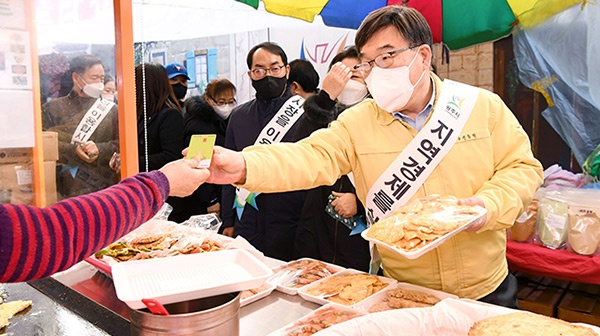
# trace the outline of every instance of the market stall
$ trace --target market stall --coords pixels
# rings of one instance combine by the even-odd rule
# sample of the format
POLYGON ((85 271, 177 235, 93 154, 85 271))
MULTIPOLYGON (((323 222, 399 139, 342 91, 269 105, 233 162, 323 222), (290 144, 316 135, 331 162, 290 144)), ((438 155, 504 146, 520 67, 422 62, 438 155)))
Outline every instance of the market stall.
POLYGON ((600 258, 597 256, 585 256, 576 254, 567 250, 555 250, 531 243, 522 243, 509 240, 507 242, 507 257, 510 269, 547 277, 564 280, 581 282, 593 284, 600 284, 600 258))

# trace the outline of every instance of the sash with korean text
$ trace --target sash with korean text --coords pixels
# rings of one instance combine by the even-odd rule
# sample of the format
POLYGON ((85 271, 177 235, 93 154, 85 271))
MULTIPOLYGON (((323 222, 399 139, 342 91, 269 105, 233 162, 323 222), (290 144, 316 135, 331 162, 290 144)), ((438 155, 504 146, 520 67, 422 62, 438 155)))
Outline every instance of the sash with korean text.
POLYGON ((108 115, 115 103, 104 99, 98 98, 86 113, 80 122, 72 136, 71 144, 78 144, 88 141, 91 136, 106 116, 108 115))
MULTIPOLYGON (((266 145, 280 142, 288 132, 300 118, 304 114, 303 104, 304 100, 301 96, 295 95, 287 100, 280 109, 267 124, 260 133, 254 144, 259 145, 261 144, 266 145)), ((236 186, 236 195, 233 206, 236 210, 239 219, 241 219, 246 202, 258 210, 255 199, 258 194, 236 186)))
POLYGON ((381 219, 385 218, 396 209, 408 202, 454 145, 471 113, 478 96, 478 88, 446 79, 432 115, 429 121, 403 151, 398 156, 370 189, 367 196, 367 204, 366 213, 369 226, 381 219))

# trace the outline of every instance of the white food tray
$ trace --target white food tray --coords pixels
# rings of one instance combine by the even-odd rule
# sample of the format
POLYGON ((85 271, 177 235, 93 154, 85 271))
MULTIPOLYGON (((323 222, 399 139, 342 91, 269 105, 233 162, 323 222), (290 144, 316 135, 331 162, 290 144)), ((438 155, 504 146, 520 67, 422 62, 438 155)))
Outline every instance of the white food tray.
POLYGON ((365 313, 369 313, 369 309, 374 305, 380 303, 385 297, 387 292, 391 290, 398 289, 402 289, 419 291, 428 294, 435 296, 441 300, 448 298, 458 299, 458 296, 441 291, 435 290, 420 286, 408 283, 400 282, 393 286, 389 286, 381 291, 367 298, 352 306, 352 307, 365 313))
MULTIPOLYGON (((342 307, 348 307, 344 305, 336 302, 334 302, 329 300, 321 295, 319 296, 307 293, 310 289, 331 278, 338 276, 350 274, 369 274, 367 273, 352 269, 346 269, 335 274, 331 276, 314 282, 299 289, 297 294, 306 300, 313 302, 324 305, 327 304, 331 304, 336 305, 342 307)), ((397 281, 393 279, 381 276, 377 276, 382 282, 388 284, 387 286, 379 291, 382 291, 391 286, 395 285, 397 281)), ((368 297, 354 304, 355 305, 369 298, 368 297)), ((380 293, 378 292, 372 295, 380 293)))
POLYGON ((408 259, 414 259, 418 258, 426 253, 431 251, 436 248, 449 239, 459 233, 463 231, 471 224, 477 220, 481 218, 487 214, 487 210, 485 208, 481 208, 479 215, 478 215, 468 222, 457 228, 428 243, 428 244, 420 248, 413 251, 406 251, 395 247, 377 239, 367 236, 367 234, 370 229, 364 230, 361 234, 364 239, 376 244, 378 248, 382 248, 384 249, 400 255, 408 259))
MULTIPOLYGON (((483 303, 471 300, 448 298, 432 307, 424 308, 412 308, 391 310, 373 314, 368 314, 328 328, 322 335, 364 336, 367 330, 369 335, 400 335, 423 336, 439 335, 448 336, 465 336, 473 324, 481 319, 516 312, 526 312, 483 303)), ((591 329, 598 333, 599 327, 578 323, 574 323, 591 329)))
POLYGON ((364 315, 364 313, 349 307, 342 306, 338 305, 329 304, 323 306, 288 324, 281 328, 272 332, 267 336, 284 336, 292 334, 295 335, 310 335, 307 333, 300 333, 302 329, 301 325, 295 326, 296 323, 308 322, 318 313, 326 309, 334 308, 338 311, 348 312, 357 316, 355 317, 359 317, 364 315))
POLYGON ((246 250, 236 249, 163 258, 131 261, 114 265, 112 271, 117 297, 133 309, 140 309, 145 307, 141 300, 146 298, 158 300, 161 304, 166 304, 190 300, 260 287, 274 272, 246 250))
POLYGON ((305 260, 312 261, 317 261, 322 263, 326 265, 328 269, 334 271, 333 273, 336 274, 341 271, 345 270, 346 268, 336 265, 325 262, 310 258, 302 258, 294 261, 289 262, 273 269, 274 275, 267 280, 269 282, 275 285, 277 290, 286 294, 291 295, 296 295, 299 289, 307 285, 296 287, 289 287, 282 284, 281 282, 285 280, 285 275, 281 273, 282 271, 292 263, 296 261, 301 261, 305 260))
POLYGON ((254 302, 267 296, 271 294, 275 288, 276 286, 273 284, 268 283, 264 283, 261 287, 265 287, 263 288, 265 289, 257 293, 246 298, 241 299, 240 302, 240 306, 244 306, 254 302))

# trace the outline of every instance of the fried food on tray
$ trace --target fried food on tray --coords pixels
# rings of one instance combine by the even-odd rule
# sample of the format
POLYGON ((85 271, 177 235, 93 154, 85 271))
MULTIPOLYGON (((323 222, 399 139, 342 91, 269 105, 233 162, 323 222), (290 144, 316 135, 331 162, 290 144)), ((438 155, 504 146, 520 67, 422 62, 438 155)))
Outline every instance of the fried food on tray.
POLYGON ((343 274, 327 278, 320 283, 307 290, 308 295, 321 296, 327 297, 327 300, 345 305, 352 305, 385 288, 388 284, 381 281, 378 276, 367 274, 343 274))
POLYGON ((286 336, 300 336, 311 335, 336 324, 347 321, 356 317, 361 316, 361 314, 332 307, 327 307, 316 311, 308 317, 301 319, 294 323, 294 325, 286 330, 286 336))
POLYGON ((4 327, 9 324, 9 319, 13 317, 16 314, 24 310, 32 305, 32 301, 16 300, 18 301, 13 301, 7 302, 0 304, 0 328, 4 327))
POLYGON ((271 281, 273 281, 278 284, 289 288, 298 288, 334 274, 337 271, 329 268, 328 265, 321 261, 308 259, 299 260, 293 261, 282 267, 277 270, 277 275, 273 277, 271 281))
POLYGON ((154 250, 165 249, 160 245, 171 235, 167 234, 162 234, 164 235, 159 235, 142 237, 134 239, 130 242, 131 247, 138 250, 142 250, 146 249, 150 250, 154 250))
POLYGON ((385 294, 385 296, 381 302, 374 305, 369 308, 369 312, 376 312, 394 309, 422 307, 429 307, 434 305, 440 301, 440 299, 434 295, 415 290, 404 289, 396 288, 398 289, 388 290, 385 294))
POLYGON ((518 312, 484 319, 477 322, 471 327, 468 333, 469 336, 489 336, 493 335, 500 336, 540 335, 549 336, 569 335, 570 336, 596 336, 597 334, 589 328, 581 326, 577 326, 565 321, 554 318, 532 313, 524 313, 518 312))
POLYGON ((254 288, 247 290, 242 291, 240 299, 243 300, 248 298, 265 291, 269 288, 269 284, 265 284, 260 287, 254 288))
POLYGON ((401 207, 388 217, 374 224, 367 233, 368 237, 373 238, 400 249, 409 252, 419 249, 433 241, 469 222, 481 213, 479 208, 471 206, 459 205, 457 197, 449 196, 433 196, 417 199, 401 207))
POLYGON ((119 262, 133 260, 156 258, 185 254, 190 254, 217 251, 223 249, 222 245, 214 240, 206 239, 201 243, 189 243, 181 248, 174 248, 175 244, 177 243, 178 239, 167 234, 158 236, 142 237, 134 239, 130 243, 126 242, 117 242, 110 245, 106 248, 95 253, 95 257, 100 259, 104 256, 110 257, 119 262))

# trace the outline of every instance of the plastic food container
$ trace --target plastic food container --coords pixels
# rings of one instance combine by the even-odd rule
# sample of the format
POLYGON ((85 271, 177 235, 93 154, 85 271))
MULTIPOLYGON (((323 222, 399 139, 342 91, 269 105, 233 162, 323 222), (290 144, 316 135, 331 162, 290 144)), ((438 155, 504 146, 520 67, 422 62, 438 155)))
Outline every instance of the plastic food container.
MULTIPOLYGON (((440 301, 447 298, 459 299, 456 295, 451 294, 436 290, 435 290, 420 286, 402 282, 400 282, 395 285, 389 286, 383 290, 369 297, 354 305, 353 308, 366 313, 371 313, 371 307, 382 302, 387 295, 389 291, 397 289, 402 289, 414 291, 417 291, 437 297, 440 301)), ((395 309, 401 309, 400 307, 395 309)))
POLYGON ((364 313, 353 309, 352 308, 328 304, 313 311, 293 322, 269 334, 269 336, 283 336, 310 335, 336 324, 364 315, 364 313))
POLYGON ((400 255, 408 259, 414 259, 418 258, 424 254, 433 250, 452 237, 466 229, 467 227, 487 214, 487 210, 481 207, 480 213, 466 223, 434 240, 428 243, 424 246, 418 249, 411 251, 406 251, 374 238, 368 236, 369 229, 363 231, 361 234, 363 238, 377 245, 378 248, 382 248, 384 249, 400 255))
POLYGON ((273 274, 272 270, 247 251, 238 249, 163 258, 140 260, 120 263, 112 267, 112 271, 117 297, 133 309, 138 309, 146 307, 141 300, 147 298, 154 298, 164 305, 177 302, 186 301, 259 287, 273 274))
MULTIPOLYGON (((370 275, 367 273, 352 269, 347 269, 338 273, 330 277, 325 278, 303 287, 298 290, 298 295, 299 295, 306 300, 309 301, 324 305, 327 304, 331 304, 340 306, 344 307, 344 304, 335 302, 330 300, 331 296, 330 297, 331 293, 324 293, 320 295, 319 294, 311 293, 311 289, 313 289, 331 279, 340 276, 354 274, 359 274, 370 275)), ((382 282, 387 285, 379 290, 380 291, 385 289, 396 284, 398 282, 395 280, 387 277, 375 276, 382 282)), ((347 306, 351 306, 360 302, 360 301, 355 303, 347 306)), ((376 292, 370 295, 376 294, 376 292)), ((369 297, 369 296, 363 299, 363 300, 369 297)))
POLYGON ((276 286, 267 282, 266 281, 263 285, 255 289, 246 290, 241 293, 242 296, 240 300, 240 306, 244 306, 266 297, 272 293, 276 286), (246 292, 249 292, 253 290, 259 290, 254 294, 246 293, 249 295, 245 297, 246 292))
POLYGON ((296 295, 299 289, 313 282, 337 273, 346 269, 346 268, 336 265, 320 261, 310 258, 303 258, 289 262, 274 269, 274 275, 267 280, 270 283, 276 285, 276 290, 289 295, 296 295), (318 263, 324 265, 331 274, 320 277, 311 281, 310 280, 305 278, 304 281, 310 281, 306 284, 302 285, 297 285, 297 278, 306 276, 311 271, 308 269, 311 265, 315 265, 318 263))

